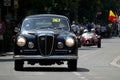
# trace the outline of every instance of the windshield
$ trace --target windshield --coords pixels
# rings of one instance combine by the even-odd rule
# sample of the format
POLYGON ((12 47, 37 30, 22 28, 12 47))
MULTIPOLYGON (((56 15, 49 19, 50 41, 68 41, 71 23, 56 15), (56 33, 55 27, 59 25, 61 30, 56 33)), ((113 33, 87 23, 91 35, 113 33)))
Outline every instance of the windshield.
POLYGON ((21 30, 33 30, 46 29, 56 29, 57 31, 57 29, 61 30, 59 29, 63 30, 67 30, 68 32, 69 28, 68 25, 69 27, 69 25, 67 21, 68 20, 63 19, 65 18, 60 18, 46 17, 40 17, 38 18, 33 18, 25 19, 23 22, 21 30))

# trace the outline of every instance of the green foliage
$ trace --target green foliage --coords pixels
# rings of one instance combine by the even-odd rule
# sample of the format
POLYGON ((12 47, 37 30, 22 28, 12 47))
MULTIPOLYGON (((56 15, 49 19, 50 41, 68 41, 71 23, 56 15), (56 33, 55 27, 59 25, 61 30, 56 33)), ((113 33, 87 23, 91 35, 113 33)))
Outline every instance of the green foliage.
POLYGON ((120 0, 91 0, 93 1, 87 0, 80 0, 79 5, 79 17, 80 19, 79 20, 83 22, 84 22, 83 19, 84 16, 88 21, 88 22, 92 21, 96 21, 96 19, 98 23, 102 23, 102 24, 110 22, 108 21, 109 11, 109 10, 113 10, 113 12, 119 15, 120 7, 119 3, 120 5, 120 0), (99 12, 101 12, 101 14, 96 14, 99 12))
POLYGON ((107 17, 108 19, 109 11, 110 9, 114 11, 115 13, 119 15, 120 9, 120 0, 91 0, 93 1, 89 0, 28 0, 30 1, 26 0, 20 0, 23 7, 24 11, 26 14, 26 15, 37 14, 46 13, 61 14, 67 16, 72 20, 77 20, 81 22, 85 22, 88 21, 86 22, 96 21, 96 20, 101 23, 104 22, 108 22, 107 17), (101 12, 101 14, 99 15, 96 13, 101 12))

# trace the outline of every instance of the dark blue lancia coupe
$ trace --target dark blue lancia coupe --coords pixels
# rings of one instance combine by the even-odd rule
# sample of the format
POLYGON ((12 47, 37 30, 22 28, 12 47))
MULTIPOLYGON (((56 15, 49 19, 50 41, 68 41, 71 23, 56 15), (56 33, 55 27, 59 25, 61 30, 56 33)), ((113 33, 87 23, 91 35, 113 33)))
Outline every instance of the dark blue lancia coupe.
POLYGON ((74 33, 71 32, 71 30, 69 20, 67 17, 61 15, 49 14, 41 14, 39 15, 35 15, 27 16, 23 21, 19 31, 15 38, 14 45, 14 61, 15 59, 14 66, 15 70, 22 70, 24 67, 24 61, 25 61, 29 62, 27 63, 33 65, 36 63, 38 63, 41 65, 48 65, 57 64, 59 65, 64 63, 64 61, 67 61, 68 69, 72 70, 76 70, 77 68, 78 50, 78 42, 76 37, 74 33))

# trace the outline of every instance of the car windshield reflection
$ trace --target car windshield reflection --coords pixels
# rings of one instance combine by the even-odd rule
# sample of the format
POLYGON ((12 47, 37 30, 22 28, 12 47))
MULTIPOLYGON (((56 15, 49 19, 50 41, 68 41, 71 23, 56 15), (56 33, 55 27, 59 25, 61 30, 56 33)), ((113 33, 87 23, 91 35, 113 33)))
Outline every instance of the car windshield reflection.
POLYGON ((46 17, 41 17, 41 18, 27 19, 23 21, 25 22, 23 22, 21 30, 34 30, 45 29, 49 29, 62 30, 69 30, 68 23, 66 20, 60 18, 56 18, 48 17, 50 18, 46 17))

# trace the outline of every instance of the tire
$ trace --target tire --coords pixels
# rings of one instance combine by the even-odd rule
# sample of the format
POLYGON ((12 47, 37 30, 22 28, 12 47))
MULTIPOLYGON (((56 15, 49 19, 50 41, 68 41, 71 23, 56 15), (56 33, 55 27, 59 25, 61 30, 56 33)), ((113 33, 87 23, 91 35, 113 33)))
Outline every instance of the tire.
POLYGON ((118 33, 118 37, 120 38, 120 30, 118 33))
POLYGON ((78 48, 82 47, 81 46, 81 44, 80 39, 76 39, 78 40, 78 48))
POLYGON ((100 48, 101 48, 101 39, 98 39, 97 47, 100 48))
POLYGON ((77 69, 77 60, 69 60, 68 63, 68 69, 71 71, 76 71, 77 69))
POLYGON ((23 61, 19 60, 15 60, 14 65, 14 69, 17 71, 19 71, 23 69, 23 63, 24 65, 23 61))
POLYGON ((81 43, 79 43, 78 46, 78 48, 81 48, 81 43))

